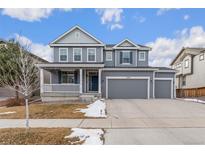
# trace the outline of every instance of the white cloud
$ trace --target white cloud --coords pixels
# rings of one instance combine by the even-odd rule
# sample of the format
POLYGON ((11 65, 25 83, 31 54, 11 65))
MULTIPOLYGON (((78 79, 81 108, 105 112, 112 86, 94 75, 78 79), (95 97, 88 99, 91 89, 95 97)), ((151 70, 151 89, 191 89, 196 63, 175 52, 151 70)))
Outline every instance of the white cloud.
POLYGON ((146 20, 146 18, 142 16, 138 17, 136 17, 137 21, 140 23, 144 23, 146 20))
POLYGON ((159 16, 164 14, 169 11, 176 9, 178 8, 162 8, 158 9, 158 10, 156 14, 159 16))
MULTIPOLYGON (((52 13, 55 9, 51 8, 4 8, 6 9, 2 9, 2 12, 1 10, 2 15, 6 15, 11 17, 14 18, 18 19, 18 20, 31 22, 35 21, 39 21, 44 18, 48 18, 52 13)), ((67 12, 72 10, 67 8, 63 8, 59 10, 64 11, 67 12)))
POLYGON ((18 42, 19 40, 19 43, 23 46, 29 47, 29 51, 34 54, 46 60, 51 61, 52 61, 53 57, 52 49, 47 45, 44 45, 40 43, 33 43, 31 40, 24 36, 18 35, 20 34, 15 34, 15 37, 18 42))
POLYGON ((152 51, 150 51, 150 65, 153 66, 169 66, 169 65, 174 58, 181 49, 183 47, 205 47, 205 32, 202 26, 196 26, 189 29, 187 29, 187 28, 177 32, 176 37, 174 38, 158 37, 155 41, 147 43, 146 45, 152 47, 152 51))
POLYGON ((187 20, 191 17, 188 15, 184 15, 183 19, 186 20, 187 20))
POLYGON ((122 22, 121 24, 123 10, 121 9, 113 8, 115 9, 96 9, 96 11, 101 17, 101 23, 103 24, 107 24, 108 26, 108 28, 112 29, 110 30, 118 29, 122 29, 123 27, 122 22))

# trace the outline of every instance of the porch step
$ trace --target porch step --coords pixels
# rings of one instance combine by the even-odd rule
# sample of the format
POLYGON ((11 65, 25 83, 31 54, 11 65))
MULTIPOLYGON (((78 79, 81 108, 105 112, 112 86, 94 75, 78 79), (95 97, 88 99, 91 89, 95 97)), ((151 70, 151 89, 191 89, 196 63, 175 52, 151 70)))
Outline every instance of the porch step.
POLYGON ((79 96, 80 100, 80 101, 85 102, 92 102, 96 100, 98 98, 93 94, 83 94, 79 96))

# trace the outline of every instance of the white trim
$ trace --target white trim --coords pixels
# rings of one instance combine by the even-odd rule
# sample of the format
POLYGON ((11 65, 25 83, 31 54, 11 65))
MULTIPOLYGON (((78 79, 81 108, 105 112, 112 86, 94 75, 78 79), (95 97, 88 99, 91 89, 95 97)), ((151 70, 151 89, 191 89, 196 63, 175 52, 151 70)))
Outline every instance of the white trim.
POLYGON ((101 77, 102 69, 99 69, 98 72, 98 93, 102 94, 101 93, 101 77))
POLYGON ((136 54, 136 58, 135 63, 136 61, 136 66, 138 66, 138 52, 137 49, 134 53, 136 54))
POLYGON ((156 71, 159 69, 151 68, 102 68, 103 71, 145 71, 143 70, 148 71, 156 71))
POLYGON ((80 93, 82 93, 83 92, 82 87, 83 82, 82 81, 83 77, 82 76, 82 67, 79 72, 80 72, 80 93))
POLYGON ((155 97, 155 71, 153 71, 153 81, 152 79, 153 85, 153 100, 155 97))
POLYGON ((102 63, 104 58, 103 57, 104 54, 103 53, 103 48, 101 48, 101 61, 102 63))
POLYGON ((82 62, 82 48, 73 48, 73 62, 82 62), (75 61, 74 57, 75 55, 74 56, 75 50, 76 49, 80 49, 81 59, 80 61, 75 61))
POLYGON ((199 56, 199 61, 200 61, 204 60, 204 53, 201 53, 199 56), (203 58, 201 58, 202 56, 203 58))
POLYGON ((137 77, 123 76, 116 76, 118 77, 111 76, 107 76, 106 79, 106 100, 108 97, 108 80, 113 79, 125 79, 130 80, 128 79, 136 80, 134 79, 145 80, 146 78, 147 82, 147 99, 151 98, 150 97, 150 77, 137 77))
MULTIPOLYGON (((136 48, 139 49, 140 47, 138 45, 127 39, 125 39, 121 41, 121 42, 117 44, 112 48, 116 49, 116 47, 117 47, 121 44, 126 41, 130 43, 135 46, 135 50, 136 48)), ((122 47, 125 48, 130 48, 130 47, 122 47)), ((131 47, 131 49, 132 48, 134 47, 131 47)))
POLYGON ((61 35, 49 44, 53 44, 57 41, 62 38, 69 33, 76 29, 79 29, 80 30, 95 40, 99 43, 101 44, 105 44, 99 40, 92 35, 85 31, 85 30, 78 26, 75 26, 63 34, 61 35))
POLYGON ((170 73, 175 73, 177 71, 175 70, 157 70, 156 72, 162 73, 161 72, 163 73, 164 72, 167 73, 165 72, 170 73))
POLYGON ((173 87, 174 89, 173 84, 173 80, 175 79, 171 78, 155 78, 155 80, 166 80, 171 81, 171 98, 172 100, 174 98, 173 94, 174 90, 173 87))
POLYGON ((139 51, 139 61, 146 61, 146 52, 144 51, 139 51), (144 53, 142 54, 144 54, 144 58, 142 59, 141 60, 140 54, 144 53))
POLYGON ((52 82, 52 73, 50 71, 50 85, 52 82))
POLYGON ((63 68, 67 67, 72 68, 77 68, 81 67, 85 68, 86 67, 93 68, 97 68, 104 67, 104 64, 89 64, 83 63, 84 64, 80 63, 75 64, 77 63, 70 64, 64 63, 66 64, 62 63, 64 64, 59 63, 61 64, 57 63, 47 63, 43 64, 35 64, 36 66, 42 68, 42 67, 51 68, 56 68, 60 67, 58 68, 63 67, 63 68))
POLYGON ((106 51, 105 53, 105 57, 106 61, 112 61, 113 57, 112 54, 114 53, 111 51, 106 51), (107 53, 111 53, 111 59, 107 59, 107 53))
POLYGON ((87 62, 96 62, 96 48, 87 48, 87 62), (95 56, 95 60, 93 61, 89 61, 89 57, 88 59, 89 54, 88 53, 89 49, 94 49, 95 56))
POLYGON ((40 93, 43 93, 44 91, 44 76, 43 69, 40 69, 40 93))
POLYGON ((72 83, 74 84, 70 83, 62 83, 58 84, 43 84, 47 86, 52 85, 67 85, 65 86, 74 85, 79 85, 81 84, 76 84, 72 83))
POLYGON ((93 47, 94 46, 99 47, 99 46, 103 47, 106 45, 100 44, 81 44, 83 43, 79 44, 74 44, 68 43, 70 44, 66 43, 63 44, 61 43, 57 44, 50 44, 50 47, 60 47, 58 46, 63 47, 61 46, 65 47, 63 46, 68 47, 69 46, 74 47, 72 46, 80 47, 85 46, 89 47, 93 47))
POLYGON ((79 91, 45 91, 45 93, 79 93, 79 91))
POLYGON ((59 48, 59 62, 68 62, 68 48, 59 48), (60 50, 65 49, 66 49, 67 56, 66 61, 61 61, 60 56, 61 56, 61 52, 63 52, 60 50))

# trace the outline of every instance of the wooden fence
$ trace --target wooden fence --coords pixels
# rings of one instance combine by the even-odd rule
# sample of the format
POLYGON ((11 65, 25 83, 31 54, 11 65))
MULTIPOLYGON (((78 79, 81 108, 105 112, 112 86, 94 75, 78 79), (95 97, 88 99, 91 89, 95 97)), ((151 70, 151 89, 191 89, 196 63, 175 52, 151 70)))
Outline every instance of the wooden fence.
POLYGON ((205 96, 205 87, 201 87, 199 88, 182 89, 176 89, 176 97, 180 98, 183 97, 198 97, 205 96))

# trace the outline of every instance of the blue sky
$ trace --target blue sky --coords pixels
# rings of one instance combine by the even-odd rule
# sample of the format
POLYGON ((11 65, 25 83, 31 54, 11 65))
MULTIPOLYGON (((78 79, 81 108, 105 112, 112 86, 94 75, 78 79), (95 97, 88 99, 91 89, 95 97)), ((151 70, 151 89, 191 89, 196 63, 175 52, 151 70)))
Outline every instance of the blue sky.
POLYGON ((31 51, 42 57, 50 60, 52 56, 47 44, 58 36, 66 31, 74 25, 79 25, 93 35, 105 43, 109 44, 118 43, 125 38, 128 38, 137 43, 151 46, 153 49, 150 54, 150 64, 158 66, 159 65, 168 65, 183 45, 184 46, 205 47, 205 38, 204 29, 205 23, 203 18, 205 15, 205 9, 0 9, 0 38, 6 39, 16 37, 22 38, 22 42, 29 41, 32 45, 31 51))

